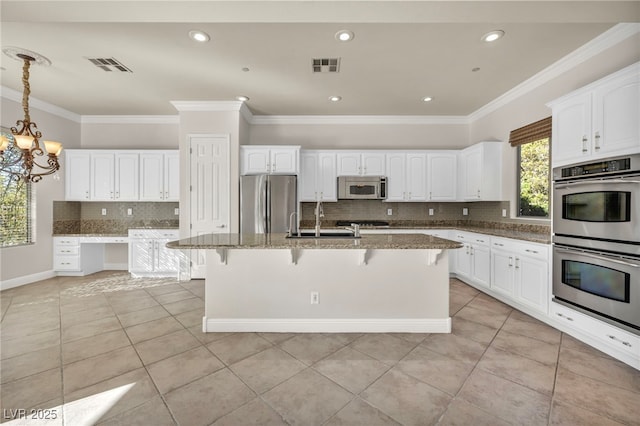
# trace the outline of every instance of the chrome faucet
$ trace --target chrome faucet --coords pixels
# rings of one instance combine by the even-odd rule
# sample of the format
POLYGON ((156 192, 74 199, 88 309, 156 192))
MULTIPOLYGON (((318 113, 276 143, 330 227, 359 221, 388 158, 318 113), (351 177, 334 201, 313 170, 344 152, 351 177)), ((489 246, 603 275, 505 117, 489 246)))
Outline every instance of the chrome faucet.
POLYGON ((356 238, 360 238, 360 225, 356 223, 351 223, 351 226, 345 228, 348 230, 352 232, 354 237, 356 238))
POLYGON ((321 222, 320 218, 325 216, 324 215, 322 204, 322 201, 318 201, 316 205, 315 212, 315 236, 318 237, 320 236, 321 222))

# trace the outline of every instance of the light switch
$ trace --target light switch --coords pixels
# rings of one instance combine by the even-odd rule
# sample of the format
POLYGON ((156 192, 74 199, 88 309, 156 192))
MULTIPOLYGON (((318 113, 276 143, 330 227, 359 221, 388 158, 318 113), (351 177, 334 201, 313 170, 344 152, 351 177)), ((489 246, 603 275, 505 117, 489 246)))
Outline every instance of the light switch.
POLYGON ((133 213, 132 208, 127 208, 127 214, 128 216, 132 216, 133 213))
POLYGON ((502 217, 507 217, 507 209, 502 209, 502 217))
POLYGON ((107 212, 107 209, 106 208, 102 208, 101 210, 101 214, 104 216, 106 216, 107 212))
POLYGON ((177 215, 175 216, 179 215, 179 208, 174 208, 174 215, 177 215))
POLYGON ((429 216, 433 216, 434 214, 434 210, 433 208, 429 208, 428 211, 429 216))
POLYGON ((462 214, 465 216, 469 215, 468 214, 468 208, 463 208, 462 210, 462 214))
POLYGON ((390 216, 394 213, 393 212, 392 208, 388 208, 387 211, 387 215, 390 216))

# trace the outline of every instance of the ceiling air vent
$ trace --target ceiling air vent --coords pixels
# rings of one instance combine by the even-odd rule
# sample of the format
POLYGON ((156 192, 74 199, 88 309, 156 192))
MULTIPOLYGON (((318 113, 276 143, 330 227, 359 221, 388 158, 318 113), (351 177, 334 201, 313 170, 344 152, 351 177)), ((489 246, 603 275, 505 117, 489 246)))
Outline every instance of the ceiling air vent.
POLYGON ((312 73, 335 73, 339 72, 340 64, 340 58, 313 58, 312 61, 312 73))
POLYGON ((88 60, 96 66, 107 72, 116 71, 127 72, 131 73, 132 71, 117 60, 113 58, 88 58, 88 60))

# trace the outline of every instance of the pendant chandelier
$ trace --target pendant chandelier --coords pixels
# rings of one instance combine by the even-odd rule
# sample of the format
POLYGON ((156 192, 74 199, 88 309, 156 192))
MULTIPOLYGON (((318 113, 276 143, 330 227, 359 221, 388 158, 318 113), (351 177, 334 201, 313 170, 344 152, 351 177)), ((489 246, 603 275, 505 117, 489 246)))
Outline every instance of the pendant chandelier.
POLYGON ((0 142, 0 171, 10 174, 14 178, 33 183, 39 182, 44 176, 56 173, 60 168, 58 157, 62 150, 62 144, 54 141, 41 141, 42 135, 38 129, 36 123, 31 121, 28 102, 30 93, 29 76, 29 71, 31 64, 36 58, 25 53, 16 53, 12 55, 5 50, 8 55, 23 62, 23 71, 22 82, 24 86, 22 104, 24 112, 24 118, 17 121, 16 126, 11 128, 13 139, 12 141, 3 136, 0 142), (9 155, 9 151, 13 151, 17 155, 9 155))

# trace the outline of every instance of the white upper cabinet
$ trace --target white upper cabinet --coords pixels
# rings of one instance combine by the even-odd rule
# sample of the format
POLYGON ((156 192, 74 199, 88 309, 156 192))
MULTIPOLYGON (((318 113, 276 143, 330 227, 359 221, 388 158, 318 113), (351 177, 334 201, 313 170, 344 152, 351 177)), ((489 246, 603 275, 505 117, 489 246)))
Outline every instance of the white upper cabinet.
POLYGON ((139 199, 142 201, 179 201, 179 156, 177 152, 173 151, 143 151, 140 155, 140 195, 139 199))
POLYGON ((337 185, 336 162, 336 156, 335 152, 329 151, 302 151, 300 155, 299 196, 299 201, 337 201, 337 185))
POLYGON ((437 152, 427 154, 427 201, 456 201, 457 169, 457 152, 437 152))
POLYGON ((300 146, 241 146, 241 175, 264 174, 298 174, 299 170, 299 158, 300 146))
POLYGON ((388 152, 386 156, 387 194, 386 201, 426 201, 426 192, 427 154, 421 153, 388 152))
POLYGON ((458 199, 466 201, 496 201, 502 198, 501 176, 502 170, 502 142, 480 142, 465 149, 459 152, 458 157, 458 168, 460 180, 458 187, 458 199))
POLYGON ((385 176, 385 161, 386 157, 385 153, 375 152, 350 152, 338 152, 337 157, 337 172, 338 176, 385 176))
POLYGON ((91 199, 91 156, 89 151, 68 149, 64 151, 65 157, 64 169, 65 171, 65 200, 72 201, 87 201, 91 199))
POLYGON ((91 151, 91 200, 96 201, 138 201, 139 180, 138 173, 139 157, 138 153, 105 151, 91 151))
POLYGON ((638 152, 640 148, 640 63, 636 63, 548 104, 552 109, 552 161, 554 167, 573 163, 638 152))
POLYGON ((65 200, 88 201, 179 201, 179 152, 175 150, 72 150, 65 150, 65 200))

